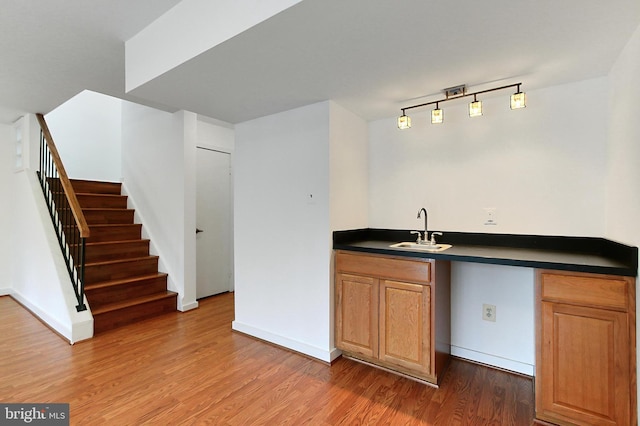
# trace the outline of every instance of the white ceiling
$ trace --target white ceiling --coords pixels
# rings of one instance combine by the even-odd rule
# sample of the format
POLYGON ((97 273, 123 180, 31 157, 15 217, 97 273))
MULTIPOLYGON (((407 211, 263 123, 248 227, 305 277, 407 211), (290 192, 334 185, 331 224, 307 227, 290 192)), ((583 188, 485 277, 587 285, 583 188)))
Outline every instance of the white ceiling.
POLYGON ((0 0, 0 123, 10 123, 26 113, 47 113, 85 89, 118 96, 124 93, 124 42, 163 14, 181 0, 0 0))
POLYGON ((124 42, 180 0, 47 0, 4 1, 0 10, 0 59, 0 122, 10 123, 26 112, 48 112, 80 91, 88 89, 173 111, 183 109, 225 121, 235 123, 331 98, 368 120, 397 115, 401 107, 439 98, 443 88, 466 83, 472 91, 523 81, 523 91, 606 75, 627 41, 640 24, 640 0, 587 0, 547 0, 525 1, 503 0, 386 0, 306 0, 130 92, 124 93, 124 42))

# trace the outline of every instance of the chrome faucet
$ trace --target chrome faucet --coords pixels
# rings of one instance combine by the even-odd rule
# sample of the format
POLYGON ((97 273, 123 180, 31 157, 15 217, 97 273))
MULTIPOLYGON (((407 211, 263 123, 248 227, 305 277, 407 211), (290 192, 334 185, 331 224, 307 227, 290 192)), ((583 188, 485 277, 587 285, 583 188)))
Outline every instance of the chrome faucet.
POLYGON ((437 243, 435 239, 435 236, 438 235, 442 236, 443 235, 442 232, 432 232, 431 234, 431 238, 428 244, 433 246, 437 245, 437 243))
MULTIPOLYGON (((429 239, 428 233, 428 229, 427 225, 428 217, 427 212, 425 208, 421 208, 418 212, 417 217, 419 219, 421 218, 421 214, 424 210, 424 232, 423 243, 427 243, 429 239)), ((419 239, 419 234, 418 237, 419 239)))

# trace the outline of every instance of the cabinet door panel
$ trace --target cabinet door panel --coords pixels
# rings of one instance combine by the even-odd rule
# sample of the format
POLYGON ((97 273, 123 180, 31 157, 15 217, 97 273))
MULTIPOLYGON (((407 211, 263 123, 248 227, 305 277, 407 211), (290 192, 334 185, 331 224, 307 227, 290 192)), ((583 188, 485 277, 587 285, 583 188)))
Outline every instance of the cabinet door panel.
POLYGON ((536 381, 539 386, 538 414, 551 419, 578 421, 582 424, 627 424, 629 420, 629 384, 628 332, 627 317, 625 313, 601 309, 574 306, 547 302, 542 302, 541 354, 539 376, 536 381))
POLYGON ((377 357, 378 351, 378 279, 345 274, 337 274, 336 299, 336 346, 341 349, 371 357, 377 357))
POLYGON ((431 362, 430 339, 430 286, 382 280, 380 284, 380 360, 422 373, 430 373, 431 362))

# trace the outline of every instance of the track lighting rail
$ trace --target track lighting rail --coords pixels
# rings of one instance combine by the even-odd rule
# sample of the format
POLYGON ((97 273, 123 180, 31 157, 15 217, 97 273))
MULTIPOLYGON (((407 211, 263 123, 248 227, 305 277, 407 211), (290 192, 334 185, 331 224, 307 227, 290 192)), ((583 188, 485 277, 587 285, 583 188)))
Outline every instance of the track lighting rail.
POLYGON ((397 120, 398 128, 402 130, 407 129, 411 127, 411 118, 406 115, 406 111, 411 109, 423 107, 436 104, 436 108, 431 112, 431 124, 442 124, 444 119, 443 111, 439 108, 439 104, 455 99, 473 96, 473 101, 469 106, 469 117, 476 117, 482 115, 482 102, 477 99, 478 95, 486 93, 510 88, 517 87, 517 92, 511 95, 510 108, 515 109, 524 108, 526 104, 525 94, 519 90, 522 83, 516 83, 469 93, 466 93, 466 86, 462 85, 452 88, 444 90, 446 97, 442 99, 437 100, 401 108, 402 114, 397 120))
POLYGON ((515 83, 513 84, 507 85, 495 88, 489 89, 484 90, 471 93, 467 93, 454 97, 445 98, 438 100, 420 104, 409 106, 410 107, 401 108, 403 115, 405 115, 405 111, 416 108, 442 103, 448 101, 460 99, 466 97, 472 96, 495 91, 507 89, 508 88, 517 87, 517 91, 520 92, 520 87, 522 83, 515 83))

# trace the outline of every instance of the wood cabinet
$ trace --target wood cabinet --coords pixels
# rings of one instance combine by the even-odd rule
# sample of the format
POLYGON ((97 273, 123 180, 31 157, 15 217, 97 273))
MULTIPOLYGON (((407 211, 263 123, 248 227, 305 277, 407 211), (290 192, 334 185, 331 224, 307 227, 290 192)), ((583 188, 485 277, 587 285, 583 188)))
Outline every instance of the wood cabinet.
POLYGON ((450 263, 418 258, 413 259, 338 251, 335 258, 336 272, 336 345, 345 355, 436 384, 441 376, 448 362, 450 351, 450 263))
POLYGON ((637 425, 636 395, 635 312, 635 279, 627 277, 541 270, 536 271, 536 375, 535 382, 536 404, 536 419, 561 424, 596 425, 637 425))

